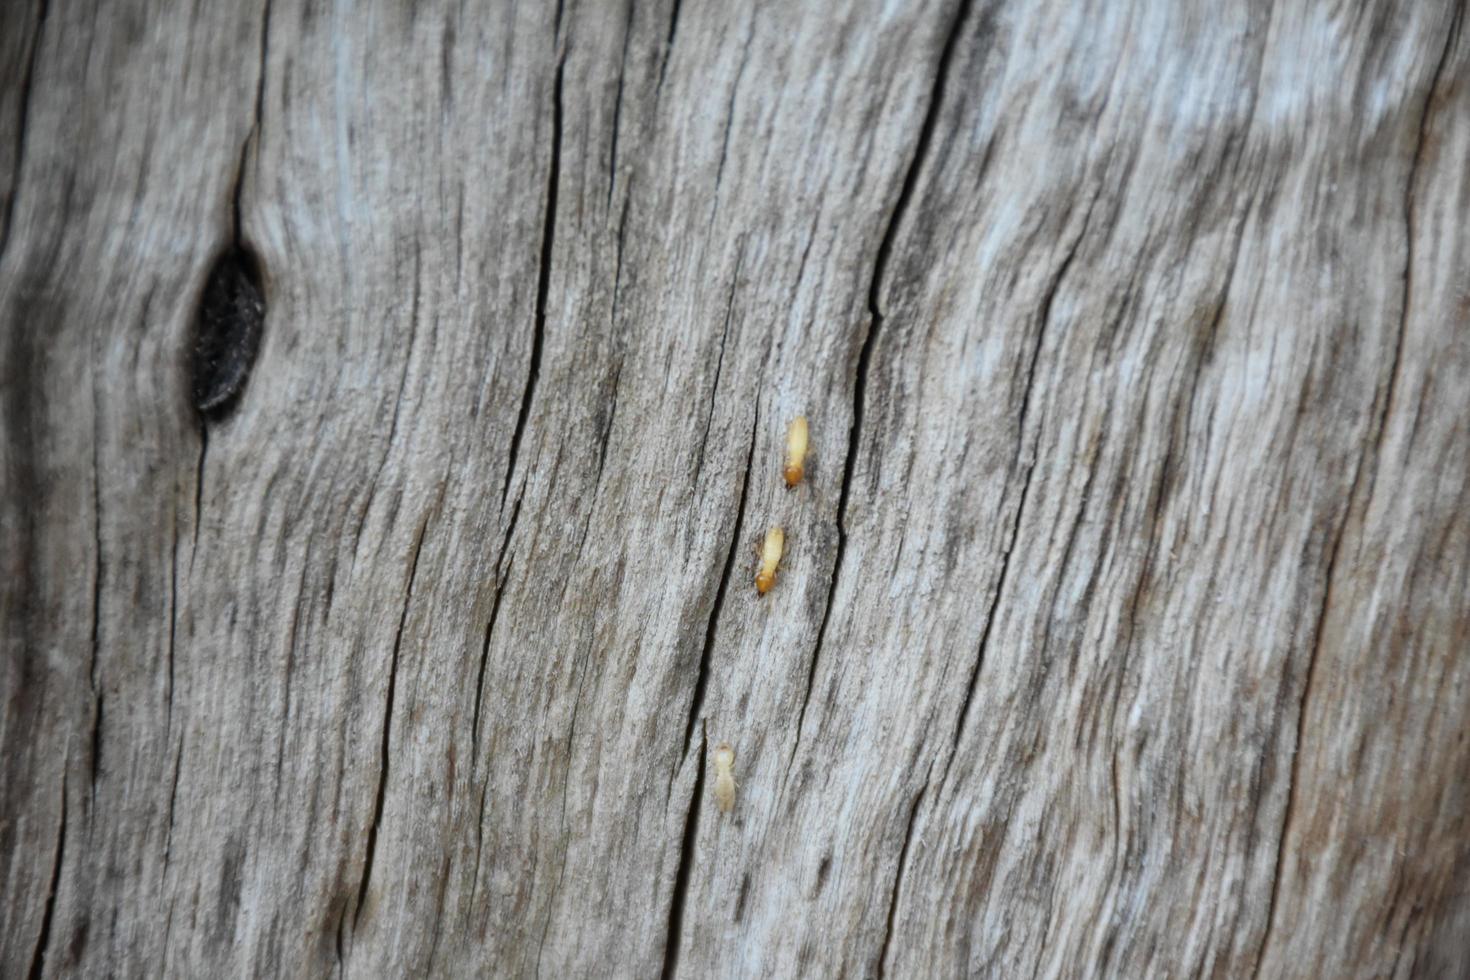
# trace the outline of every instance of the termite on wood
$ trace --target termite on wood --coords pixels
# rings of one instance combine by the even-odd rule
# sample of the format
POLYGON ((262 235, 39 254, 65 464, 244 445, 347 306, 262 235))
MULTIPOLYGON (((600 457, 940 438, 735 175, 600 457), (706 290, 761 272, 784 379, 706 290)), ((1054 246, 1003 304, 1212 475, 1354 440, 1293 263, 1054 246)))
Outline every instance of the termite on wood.
POLYGON ((715 748, 713 755, 713 763, 715 774, 713 792, 716 803, 720 811, 726 813, 730 812, 734 807, 736 791, 736 783, 733 776, 733 767, 735 756, 733 749, 728 743, 722 743, 715 748))
POLYGON ((784 531, 778 527, 773 527, 767 533, 761 551, 761 566, 755 581, 758 593, 763 596, 771 589, 775 582, 777 569, 784 550, 784 531))
POLYGON ((804 462, 808 446, 808 424, 805 416, 796 416, 788 426, 785 465, 783 473, 787 488, 793 488, 802 481, 804 474, 804 462))

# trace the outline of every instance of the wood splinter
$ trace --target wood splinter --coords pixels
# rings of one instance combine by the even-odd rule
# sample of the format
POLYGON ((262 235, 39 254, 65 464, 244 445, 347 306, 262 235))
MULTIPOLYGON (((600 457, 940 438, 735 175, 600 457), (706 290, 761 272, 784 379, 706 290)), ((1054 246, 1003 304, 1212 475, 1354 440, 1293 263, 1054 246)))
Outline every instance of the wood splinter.
POLYGON ((808 424, 805 416, 798 416, 789 423, 787 435, 786 459, 783 473, 787 488, 793 488, 801 482, 804 476, 804 462, 808 447, 808 424))
POLYGON ((764 595, 774 586, 778 566, 784 550, 784 531, 779 527, 773 527, 767 533, 761 551, 761 566, 755 581, 756 587, 759 595, 764 595))
POLYGON ((729 813, 734 807, 736 791, 736 783, 733 776, 733 767, 735 756, 733 748, 728 743, 722 743, 715 748, 712 759, 715 775, 713 794, 719 810, 723 813, 729 813))

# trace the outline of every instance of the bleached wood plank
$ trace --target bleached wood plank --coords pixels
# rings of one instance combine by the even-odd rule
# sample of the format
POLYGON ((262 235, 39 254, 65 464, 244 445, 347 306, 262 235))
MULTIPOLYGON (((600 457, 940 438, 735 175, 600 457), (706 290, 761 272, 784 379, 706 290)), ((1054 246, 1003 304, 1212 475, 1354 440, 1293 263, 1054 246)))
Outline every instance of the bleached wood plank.
POLYGON ((420 5, 275 1, 233 10, 53 2, 6 18, 39 29, 34 73, 6 64, 0 120, 15 119, 14 206, 0 273, 5 536, 1 972, 46 974, 865 975, 1351 973, 1452 976, 1465 971, 1467 536, 1466 261, 1467 45, 1461 4, 1381 3, 1368 8, 960 3, 788 8, 696 4, 420 5), (190 404, 189 356, 206 277, 244 252, 260 267, 264 338, 236 402, 202 417, 190 404), (780 475, 785 423, 800 412, 812 420, 807 480, 787 491, 780 475), (788 541, 775 589, 755 595, 755 544, 775 524, 788 541), (736 807, 716 810, 711 754, 722 741, 735 748, 736 807))

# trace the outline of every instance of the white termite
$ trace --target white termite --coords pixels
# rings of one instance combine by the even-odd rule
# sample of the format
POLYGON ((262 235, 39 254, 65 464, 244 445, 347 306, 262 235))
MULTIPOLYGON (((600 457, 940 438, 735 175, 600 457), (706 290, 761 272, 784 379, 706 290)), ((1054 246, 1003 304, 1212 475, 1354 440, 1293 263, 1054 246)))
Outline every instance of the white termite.
POLYGON ((722 743, 714 749, 712 759, 715 777, 713 791, 716 804, 721 812, 728 813, 734 808, 736 793, 736 784, 733 774, 735 755, 733 748, 728 743, 722 743))

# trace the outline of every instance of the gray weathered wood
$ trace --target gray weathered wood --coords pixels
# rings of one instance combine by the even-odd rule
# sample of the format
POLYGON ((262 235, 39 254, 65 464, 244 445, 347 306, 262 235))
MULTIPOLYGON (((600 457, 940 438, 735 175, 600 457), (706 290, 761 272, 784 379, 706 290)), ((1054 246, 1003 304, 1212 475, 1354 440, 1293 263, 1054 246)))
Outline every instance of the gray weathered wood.
POLYGON ((1356 4, 930 2, 772 5, 658 2, 477 5, 291 0, 233 4, 44 0, 0 12, 0 534, 0 857, 0 975, 1069 975, 1464 976, 1470 968, 1470 45, 1461 0, 1356 4), (262 346, 234 409, 202 418, 190 404, 189 353, 206 276, 236 247, 258 257, 267 308, 262 346), (807 480, 791 491, 780 480, 785 424, 799 413, 812 421, 807 480), (788 535, 777 587, 757 598, 755 545, 773 524, 788 535), (717 811, 709 755, 721 741, 735 748, 736 808, 717 811))

